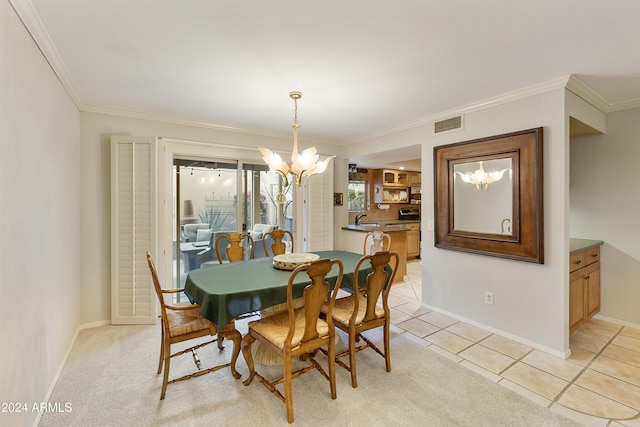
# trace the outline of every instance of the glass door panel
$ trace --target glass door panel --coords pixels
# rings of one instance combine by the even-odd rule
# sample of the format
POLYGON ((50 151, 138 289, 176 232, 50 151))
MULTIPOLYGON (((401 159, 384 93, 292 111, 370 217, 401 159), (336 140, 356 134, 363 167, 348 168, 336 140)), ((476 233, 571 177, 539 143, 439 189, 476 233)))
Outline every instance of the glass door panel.
MULTIPOLYGON (((246 196, 243 211, 243 224, 247 224, 245 228, 251 232, 256 224, 267 224, 279 229, 286 229, 293 232, 292 209, 289 208, 293 201, 290 188, 284 188, 282 177, 274 172, 270 172, 268 167, 262 164, 243 164, 243 191, 246 196), (287 222, 287 213, 290 217, 287 222)), ((259 238, 258 233, 254 233, 253 236, 259 238)))
POLYGON ((241 230, 238 222, 240 205, 237 198, 238 169, 237 162, 229 161, 174 159, 173 172, 173 217, 175 250, 173 276, 174 287, 183 287, 189 271, 200 267, 203 262, 215 259, 215 250, 210 243, 221 233, 241 230))

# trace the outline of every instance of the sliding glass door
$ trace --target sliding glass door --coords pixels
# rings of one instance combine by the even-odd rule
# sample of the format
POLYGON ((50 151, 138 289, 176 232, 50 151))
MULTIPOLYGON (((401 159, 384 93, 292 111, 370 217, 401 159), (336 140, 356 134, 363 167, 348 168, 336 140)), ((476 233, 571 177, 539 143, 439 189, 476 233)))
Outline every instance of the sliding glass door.
POLYGON ((208 159, 204 160, 173 158, 172 200, 173 248, 173 287, 183 287, 189 271, 200 268, 203 263, 216 259, 214 243, 218 235, 230 232, 249 231, 257 224, 268 224, 293 231, 293 198, 289 191, 283 188, 281 176, 269 171, 267 166, 260 164, 243 163, 239 161, 208 159))
POLYGON ((238 231, 238 162, 226 160, 217 161, 213 159, 202 160, 182 159, 175 158, 173 162, 173 212, 174 260, 173 277, 174 287, 183 287, 188 271, 199 267, 202 262, 212 259, 211 242, 213 236, 223 232, 238 231))
POLYGON ((243 174, 243 193, 246 195, 243 222, 250 231, 255 224, 265 224, 272 225, 276 228, 287 229, 293 233, 293 212, 292 208, 293 198, 291 187, 284 188, 281 176, 270 171, 266 165, 249 164, 242 164, 243 174))

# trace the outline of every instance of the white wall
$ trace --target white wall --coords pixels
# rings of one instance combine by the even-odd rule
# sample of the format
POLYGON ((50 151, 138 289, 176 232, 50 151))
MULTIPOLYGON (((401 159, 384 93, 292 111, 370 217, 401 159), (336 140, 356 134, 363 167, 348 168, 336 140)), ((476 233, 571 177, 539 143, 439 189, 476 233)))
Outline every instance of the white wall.
POLYGON ((7 1, 1 1, 0 7, 0 143, 2 154, 0 161, 0 228, 1 242, 0 273, 0 324, 2 328, 2 357, 0 365, 0 402, 24 402, 28 404, 28 413, 16 414, 0 413, 0 425, 33 425, 38 413, 31 410, 34 403, 44 402, 79 325, 80 293, 80 176, 79 113, 7 1))
POLYGON ((432 123, 410 130, 379 138, 364 145, 386 147, 422 144, 422 230, 427 230, 427 222, 434 220, 433 189, 433 147, 441 145, 538 127, 544 127, 544 198, 545 264, 541 265, 434 248, 434 232, 422 231, 423 302, 441 311, 519 339, 555 354, 565 355, 568 350, 568 232, 567 228, 568 204, 568 137, 565 137, 564 89, 559 87, 546 92, 464 113, 463 129, 434 135, 432 123), (495 306, 484 304, 484 290, 494 292, 495 306))
MULTIPOLYGON (((568 233, 565 220, 568 207, 568 173, 566 169, 568 146, 565 137, 564 102, 564 88, 465 114, 463 131, 433 135, 430 147, 542 126, 544 142, 543 150, 544 244, 545 261, 543 265, 437 249, 433 245, 433 233, 429 233, 423 245, 426 249, 423 277, 423 299, 428 304, 530 342, 538 347, 562 354, 569 349, 567 319, 568 271, 564 261, 568 256, 568 233), (484 291, 494 292, 495 306, 483 304, 484 291)), ((433 164, 431 148, 426 150, 426 164, 433 164)), ((428 199, 428 205, 423 207, 423 212, 433 212, 432 199, 428 199)), ((431 174, 427 173, 429 181, 423 188, 433 188, 431 174)))
POLYGON ((609 113, 606 118, 606 135, 575 138, 571 141, 571 198, 570 225, 572 237, 604 240, 601 250, 601 316, 640 325, 640 222, 638 218, 640 207, 638 183, 640 179, 640 108, 619 112, 609 113))

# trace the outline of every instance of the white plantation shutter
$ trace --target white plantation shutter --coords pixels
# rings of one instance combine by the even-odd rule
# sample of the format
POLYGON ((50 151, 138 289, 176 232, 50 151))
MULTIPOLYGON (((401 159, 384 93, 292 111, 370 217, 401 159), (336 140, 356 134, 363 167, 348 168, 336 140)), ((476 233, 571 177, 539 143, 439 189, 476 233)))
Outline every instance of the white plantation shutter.
POLYGON ((329 250, 333 249, 333 164, 332 161, 323 173, 318 175, 314 175, 309 178, 306 186, 303 190, 302 220, 303 226, 303 245, 302 250, 306 252, 313 251, 329 250))
POLYGON ((145 254, 149 250, 157 264, 158 258, 156 251, 156 181, 155 177, 156 163, 155 138, 114 136, 111 142, 111 198, 112 204, 111 219, 112 301, 112 324, 151 324, 156 322, 156 306, 157 300, 145 254))

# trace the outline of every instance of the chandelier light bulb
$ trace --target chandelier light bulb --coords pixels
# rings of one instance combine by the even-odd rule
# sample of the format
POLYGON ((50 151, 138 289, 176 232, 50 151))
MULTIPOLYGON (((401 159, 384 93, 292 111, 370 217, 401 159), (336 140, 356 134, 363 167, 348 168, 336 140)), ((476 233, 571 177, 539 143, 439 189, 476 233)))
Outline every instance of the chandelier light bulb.
POLYGON ((502 178, 504 174, 510 168, 506 168, 499 171, 493 171, 488 173, 484 170, 483 165, 483 161, 479 161, 479 169, 472 173, 468 173, 464 174, 460 172, 456 171, 455 173, 457 173, 465 183, 471 184, 475 186, 477 190, 488 190, 490 184, 498 181, 502 178))

